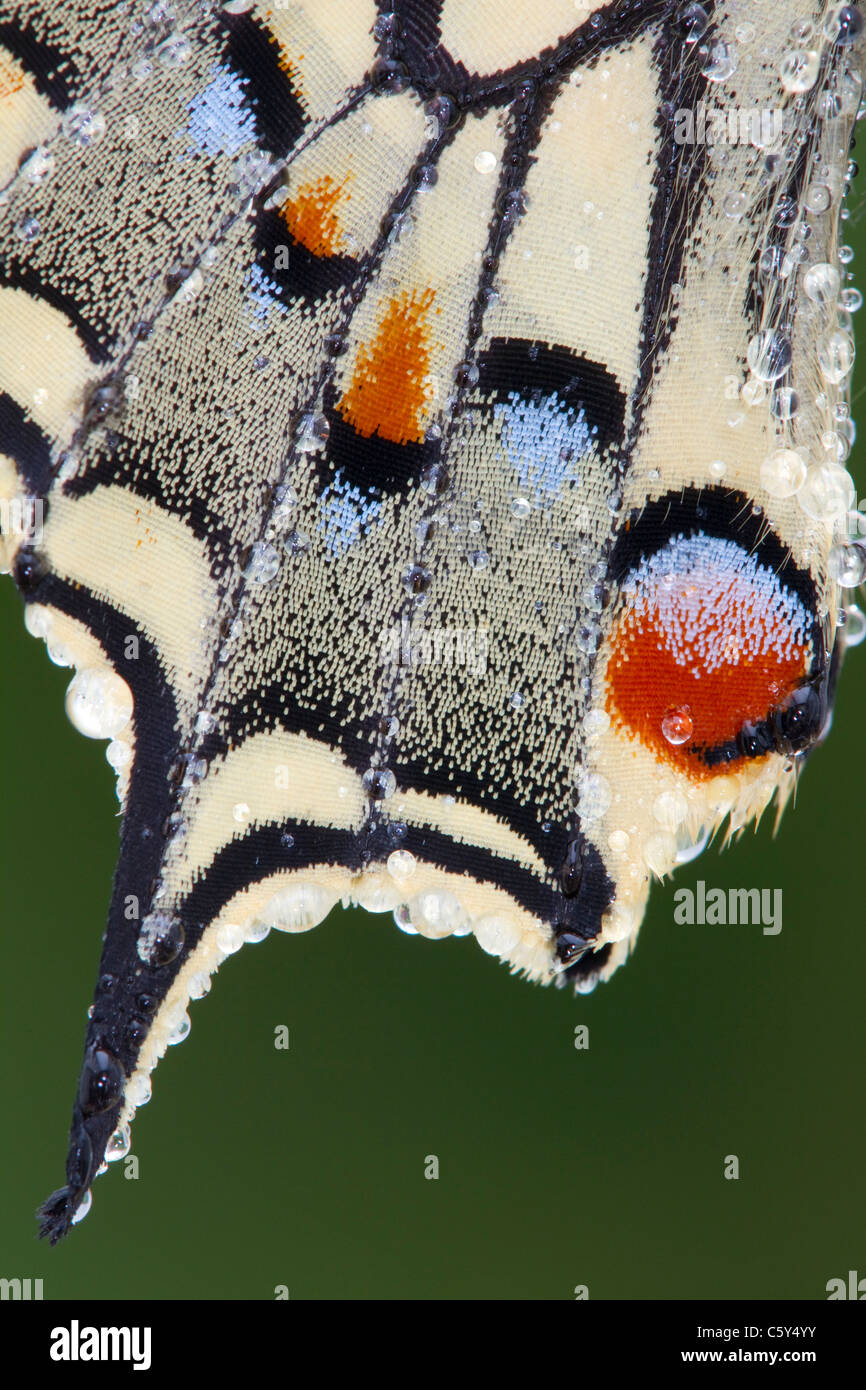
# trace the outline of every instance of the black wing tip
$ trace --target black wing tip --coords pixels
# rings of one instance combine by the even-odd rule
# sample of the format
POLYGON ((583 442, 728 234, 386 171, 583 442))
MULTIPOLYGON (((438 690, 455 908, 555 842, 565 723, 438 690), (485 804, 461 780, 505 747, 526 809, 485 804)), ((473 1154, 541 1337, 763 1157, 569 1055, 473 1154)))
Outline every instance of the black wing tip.
POLYGON ((39 1224, 38 1236, 48 1240, 50 1245, 54 1247, 69 1232, 75 1212, 80 1204, 83 1194, 75 1194, 68 1185, 53 1192, 36 1213, 39 1224))

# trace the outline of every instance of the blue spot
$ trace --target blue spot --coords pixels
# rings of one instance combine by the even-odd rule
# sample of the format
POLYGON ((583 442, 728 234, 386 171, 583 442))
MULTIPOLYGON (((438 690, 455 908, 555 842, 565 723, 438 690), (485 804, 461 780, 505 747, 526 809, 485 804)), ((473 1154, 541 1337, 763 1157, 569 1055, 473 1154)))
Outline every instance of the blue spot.
POLYGON ((255 123, 253 114, 246 102, 247 95, 242 80, 228 69, 215 64, 212 70, 215 79, 188 105, 190 116, 188 130, 194 145, 211 157, 221 154, 234 155, 247 143, 255 140, 255 123))
POLYGON ((577 411, 563 406, 555 395, 546 397, 538 404, 529 403, 515 391, 507 401, 494 406, 494 416, 501 426, 500 440, 503 456, 514 470, 521 490, 534 493, 535 506, 548 506, 559 497, 565 485, 576 485, 580 482, 579 464, 593 449, 597 427, 589 427, 582 407, 577 411))
POLYGON ((255 315, 262 320, 267 319, 268 311, 273 307, 277 307, 281 312, 285 311, 279 297, 279 288, 274 281, 270 279, 258 264, 253 264, 248 271, 245 282, 246 297, 253 307, 255 315))
POLYGON ((339 558, 343 551, 359 540, 379 518, 382 504, 365 496, 358 488, 349 484, 338 470, 333 480, 322 492, 319 502, 321 514, 318 521, 318 529, 324 533, 326 547, 332 558, 339 558))

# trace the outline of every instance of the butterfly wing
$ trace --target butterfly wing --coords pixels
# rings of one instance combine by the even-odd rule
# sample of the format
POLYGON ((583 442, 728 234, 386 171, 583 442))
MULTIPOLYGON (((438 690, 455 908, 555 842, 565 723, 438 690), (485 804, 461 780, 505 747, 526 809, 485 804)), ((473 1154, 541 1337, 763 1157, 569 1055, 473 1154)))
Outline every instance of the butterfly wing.
POLYGON ((798 759, 827 721, 839 596, 830 558, 851 482, 841 465, 850 338, 836 321, 837 217, 858 93, 852 21, 791 49, 791 14, 761 15, 761 35, 739 33, 737 8, 635 3, 578 14, 563 0, 532 12, 502 3, 296 3, 274 9, 246 3, 93 19, 91 5, 2 10, 5 174, 2 287, 4 497, 25 523, 4 542, 31 629, 74 674, 66 709, 85 735, 107 738, 123 813, 120 854, 73 1123, 66 1185, 45 1204, 42 1231, 55 1241, 67 1228, 105 1157, 120 1156, 158 1058, 188 1030, 187 1004, 242 942, 313 927, 341 900, 385 912, 430 937, 468 934, 530 978, 590 988, 627 957, 650 886, 728 818, 735 830, 789 791, 798 759), (828 464, 814 447, 828 433, 841 441, 828 464))

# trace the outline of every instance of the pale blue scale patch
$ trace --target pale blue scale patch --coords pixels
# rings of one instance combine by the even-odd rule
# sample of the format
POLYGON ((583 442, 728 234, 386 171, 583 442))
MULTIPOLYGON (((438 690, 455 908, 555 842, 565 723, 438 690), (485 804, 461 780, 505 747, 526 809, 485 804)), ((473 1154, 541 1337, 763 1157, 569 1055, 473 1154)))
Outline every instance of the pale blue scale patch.
POLYGON ((547 396, 538 404, 531 403, 514 391, 507 401, 494 406, 494 417, 500 425, 501 457, 512 466, 521 492, 531 494, 536 506, 548 506, 560 497, 565 486, 580 484, 580 463, 593 450, 597 428, 590 428, 583 411, 564 408, 555 395, 547 396))
POLYGON ((275 307, 284 313, 285 308, 279 297, 279 287, 267 275, 258 264, 254 263, 248 270, 245 281, 245 289, 247 301, 257 318, 265 320, 270 309, 275 307))
POLYGON ((319 510, 318 529, 324 533, 326 549, 332 558, 339 559, 343 552, 359 540, 380 519, 381 503, 364 495, 358 488, 349 484, 338 470, 332 482, 323 490, 319 500, 319 510))
POLYGON ((221 154, 233 156, 247 143, 254 142, 256 137, 254 116, 247 102, 247 95, 242 81, 238 76, 220 65, 213 65, 213 79, 189 105, 190 117, 187 128, 192 144, 212 158, 221 154))

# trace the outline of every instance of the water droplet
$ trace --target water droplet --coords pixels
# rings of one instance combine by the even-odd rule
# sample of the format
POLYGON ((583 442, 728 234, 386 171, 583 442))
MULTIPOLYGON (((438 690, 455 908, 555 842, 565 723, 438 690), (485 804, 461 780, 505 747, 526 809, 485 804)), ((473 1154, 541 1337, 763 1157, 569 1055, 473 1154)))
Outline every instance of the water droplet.
POLYGON ((846 265, 851 263, 854 258, 854 251, 852 247, 848 245, 841 245, 838 249, 837 255, 841 264, 846 265))
POLYGON ((117 773, 129 765, 132 759, 132 749, 128 743, 118 740, 113 740, 106 749, 106 759, 117 773))
POLYGON ((757 332, 749 341, 747 352, 747 360, 751 371, 758 379, 767 382, 775 381, 783 375, 790 365, 792 353, 790 339, 778 329, 757 332))
POLYGON ((727 194, 722 201, 722 210, 727 217, 733 219, 739 219, 745 214, 748 208, 748 196, 743 192, 735 191, 727 194))
POLYGON ((579 629, 575 638, 575 644, 578 650, 585 655, 592 655, 597 652, 601 639, 601 630, 597 623, 588 623, 579 629))
POLYGON ((389 769, 380 769, 370 768, 363 774, 362 783, 367 796, 374 801, 384 800, 390 798, 396 790, 397 784, 395 774, 389 769))
POLYGON ((240 802, 233 805, 232 810, 232 816, 235 822, 239 824, 245 824, 248 820, 250 816, 250 808, 248 803, 240 802))
POLYGON ((744 384, 740 393, 741 398, 749 407, 753 407, 761 403, 766 399, 767 391, 766 384, 751 376, 744 384))
POLYGON ((252 546, 250 558, 244 571, 245 577, 254 583, 267 584, 276 576, 280 567, 280 558, 275 548, 267 542, 257 541, 252 546))
POLYGON ((714 42, 702 46, 700 52, 702 59, 701 73, 710 81, 717 82, 724 82, 737 70, 738 58, 737 50, 723 40, 719 39, 714 42))
POLYGON ((798 413, 800 404, 798 394, 791 388, 785 387, 776 389, 772 395, 770 405, 771 412, 776 419, 785 420, 793 418, 798 413))
POLYGON ((271 156, 260 150, 246 152, 234 161, 232 168, 232 190, 236 197, 243 202, 258 194, 263 187, 271 184, 274 176, 275 164, 271 156))
POLYGON ((448 489, 450 482, 450 477, 447 471, 442 465, 433 464, 423 472, 419 481, 422 488, 428 495, 438 497, 443 495, 448 489))
POLYGON ((831 42, 841 47, 851 46, 857 39, 863 31, 863 16, 857 7, 852 5, 833 6, 824 21, 823 30, 825 37, 831 42))
POLYGON ((528 516, 532 508, 530 502, 526 497, 518 496, 511 499, 510 508, 512 515, 519 519, 523 519, 528 516))
POLYGON ((465 914, 459 901, 453 893, 447 890, 423 892, 412 899, 410 906, 411 918, 419 934, 431 939, 440 939, 453 933, 454 929, 462 923, 465 914))
POLYGON ((748 21, 738 25, 735 29, 735 37, 738 43, 745 44, 753 42, 756 35, 756 26, 752 23, 748 21))
POLYGON ((293 526, 298 505, 298 497, 291 487, 282 488, 270 517, 270 525, 276 533, 281 533, 293 526))
POLYGON ((37 218, 32 215, 27 215, 18 221, 15 227, 15 234, 21 240, 27 242, 32 242, 39 235, 40 229, 40 224, 37 218))
POLYGON ((806 466, 802 456, 793 450, 784 448, 775 451, 762 462, 760 473, 761 483, 764 489, 772 496, 779 499, 793 496, 802 487, 806 477, 806 466))
POLYGON ((811 50, 790 51, 783 57, 779 69, 780 80, 786 91, 793 93, 809 92, 814 86, 820 70, 820 60, 817 51, 811 50))
POLYGON ((174 1028, 168 1036, 166 1040, 168 1046, 174 1046, 185 1040, 189 1034, 191 1027, 191 1022, 188 1013, 184 1012, 182 1016, 174 1028))
POLYGON ((74 727, 81 733, 90 738, 115 738, 129 724, 133 711, 133 696, 126 682, 112 671, 99 668, 83 668, 73 678, 66 692, 66 712, 74 727))
POLYGON ((152 1084, 149 1076, 139 1073, 132 1077, 127 1088, 125 1099, 128 1106, 134 1110, 146 1105, 150 1101, 152 1094, 152 1084))
POLYGON ((676 860, 677 847, 674 835, 669 832, 660 832, 648 835, 642 844, 642 856, 646 865, 657 877, 661 878, 670 872, 676 860))
POLYGON ((56 159, 53 153, 45 147, 40 146, 33 151, 21 167, 20 173, 32 184, 38 185, 51 176, 56 169, 56 159))
POLYGON ((658 795, 653 804, 653 817, 665 830, 675 831, 687 817, 689 808, 688 802, 684 794, 678 791, 668 791, 658 795))
POLYGON ((106 1145, 105 1154, 105 1160, 109 1163, 123 1159, 129 1153, 131 1146, 131 1133, 128 1125, 124 1125, 113 1132, 106 1145))
POLYGON ((612 789, 607 779, 599 773, 585 773, 578 778, 578 813, 582 822, 586 823, 601 819, 609 808, 612 800, 612 789))
POLYGON ((169 70, 181 67, 187 63, 192 55, 192 45, 183 33, 173 33, 157 46, 155 51, 158 59, 162 66, 169 70))
POLYGON ((192 303, 199 295, 204 287, 204 277, 199 269, 195 267, 183 280, 178 287, 173 297, 175 301, 184 304, 192 303))
POLYGON ((322 414, 308 413, 301 417, 295 436, 295 446, 299 452, 304 453, 314 452, 322 448, 327 441, 330 433, 330 427, 327 418, 322 414))
POLYGON ((226 956, 233 954, 240 950, 244 943, 245 937, 243 929, 239 924, 231 923, 222 923, 216 931, 216 944, 221 953, 226 956))
POLYGON ((137 943, 137 951, 140 958, 151 966, 159 967, 169 964, 181 953, 185 940, 185 932, 182 924, 168 913, 160 912, 151 912, 143 920, 137 943))
POLYGON ((83 105, 75 104, 65 114, 61 123, 61 128, 65 137, 81 148, 87 148, 99 142, 105 134, 105 120, 101 113, 92 111, 83 105))
POLYGON ((260 913, 260 920, 277 930, 294 933, 309 930, 323 921, 334 905, 336 898, 333 893, 316 883, 296 883, 274 895, 260 913))
POLYGON ((393 915, 395 924, 403 933, 410 935, 417 935, 419 934, 412 923, 409 909, 407 905, 402 904, 395 910, 393 915))
POLYGON ((818 521, 832 521, 846 512, 854 505, 855 487, 849 473, 835 464, 829 463, 809 467, 804 483, 797 493, 800 506, 807 515, 818 521))
POLYGON ((840 585, 845 588, 855 588, 866 581, 866 546, 855 544, 839 544, 831 549, 829 561, 830 572, 840 585))
POLYGON ((853 287, 843 289, 840 299, 840 303, 845 310, 852 313, 857 311, 863 305, 863 296, 860 290, 853 287))
POLYGON ((200 710, 197 715, 196 720, 195 731, 200 736, 205 736, 213 732, 216 728, 217 722, 213 714, 205 710, 200 710))
POLYGON ((521 939, 520 928, 509 918, 491 915, 482 918, 474 923, 473 929, 477 942, 486 953, 500 957, 507 957, 521 939))
POLYGON ((831 206, 832 198, 830 188, 824 183, 812 183, 806 189, 804 201, 807 210, 815 214, 823 213, 831 206))
POLYGON ((662 720, 661 728, 664 738, 672 745, 679 746, 688 742, 693 732, 693 722, 689 706, 683 706, 669 710, 662 720))
POLYGON ((414 597, 426 595, 432 583, 433 576, 431 571, 423 565, 410 565, 403 574, 402 582, 405 591, 414 597))
POLYGON ((804 273, 802 282, 804 292, 809 299, 818 304, 822 305, 835 302, 839 294, 840 282, 840 274, 836 267, 825 262, 810 266, 804 273))
POLYGON ((596 737, 606 732, 610 726, 610 717, 603 708, 592 708, 586 712, 583 722, 583 730, 587 737, 596 737))
POLYGON ((810 19, 797 19, 791 26, 789 34, 790 41, 795 45, 803 47, 812 39, 815 33, 815 25, 810 19))
POLYGON ((718 480, 725 476, 727 469, 726 463, 722 460, 712 460, 708 467, 708 471, 711 477, 718 480))
POLYGON ((684 6, 677 14, 677 26, 681 36, 687 44, 691 45, 699 42, 703 37, 709 25, 709 18, 707 12, 700 3, 691 3, 684 6))
POLYGON ((398 882, 403 882, 414 874, 417 864, 415 857, 409 850, 394 850, 388 857, 386 864, 388 873, 398 882))
POLYGON ((78 1225, 88 1214, 92 1205, 92 1191, 88 1189, 75 1211, 71 1219, 71 1225, 78 1225))
POLYGON ((519 710, 523 708, 526 702, 526 697, 521 691, 513 691, 508 698, 509 707, 515 710, 519 710))
POLYGON ((381 92, 399 93, 405 89, 409 74, 404 64, 394 59, 380 57, 374 62, 370 71, 370 81, 374 89, 381 92))
POLYGON ((489 563, 489 556, 487 552, 483 550, 476 550, 468 553, 467 559, 470 566, 473 570, 481 570, 486 568, 489 563))
POLYGON ((453 375, 455 383, 461 387, 465 387, 474 386, 478 382, 480 373, 477 364, 469 360, 465 360, 457 364, 454 370, 453 375))
POLYGON ((283 546, 286 552, 294 556, 298 556, 306 554, 310 551, 311 545, 310 539, 308 535, 300 530, 295 529, 287 534, 283 542, 283 546))
POLYGON ((820 370, 825 380, 836 385, 846 379, 853 367, 854 361, 854 344, 849 335, 841 331, 836 331, 818 341, 818 361, 820 370))
POLYGON ((821 433, 821 445, 830 456, 832 462, 839 464, 846 462, 851 450, 851 446, 847 438, 840 432, 833 430, 821 433))
POLYGON ((394 12, 386 12, 378 15, 373 27, 373 34, 377 41, 394 37, 400 32, 401 24, 399 17, 394 12))

